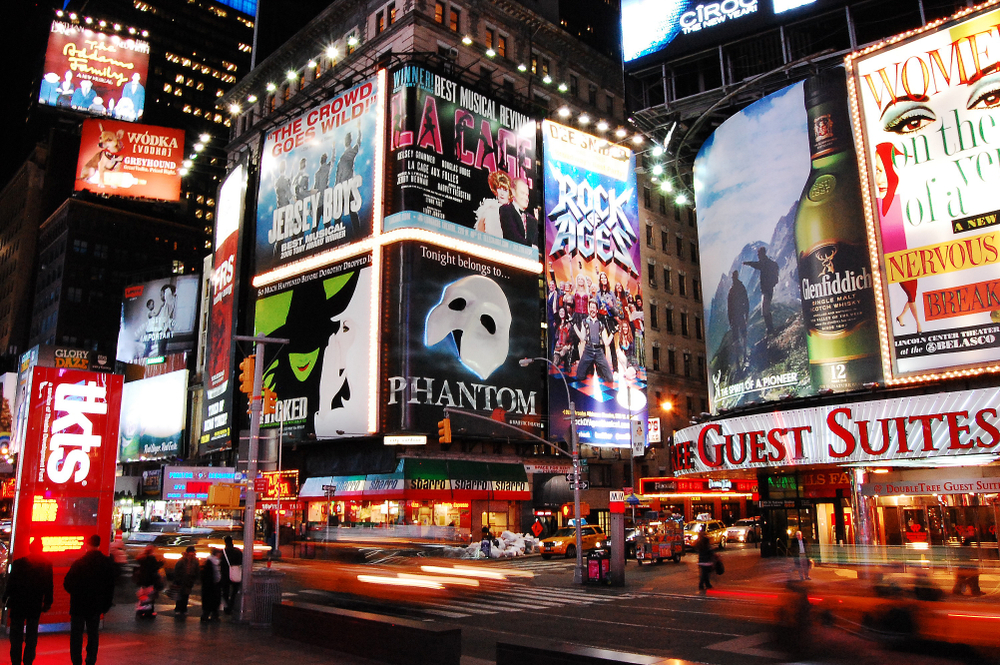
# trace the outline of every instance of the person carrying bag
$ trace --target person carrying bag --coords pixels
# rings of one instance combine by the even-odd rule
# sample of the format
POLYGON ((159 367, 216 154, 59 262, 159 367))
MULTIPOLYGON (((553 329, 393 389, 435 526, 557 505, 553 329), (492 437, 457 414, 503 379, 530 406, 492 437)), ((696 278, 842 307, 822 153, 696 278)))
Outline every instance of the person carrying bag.
POLYGON ((242 574, 243 552, 235 547, 231 536, 226 536, 224 540, 225 546, 222 553, 223 554, 221 576, 222 599, 224 603, 224 611, 227 615, 232 613, 236 598, 241 588, 242 574))

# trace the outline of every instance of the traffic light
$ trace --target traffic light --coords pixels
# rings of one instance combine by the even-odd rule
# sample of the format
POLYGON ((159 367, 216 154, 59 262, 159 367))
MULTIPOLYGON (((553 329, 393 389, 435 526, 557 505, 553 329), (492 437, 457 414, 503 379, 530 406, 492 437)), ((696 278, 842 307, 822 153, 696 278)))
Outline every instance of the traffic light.
POLYGON ((451 443, 452 440, 451 435, 451 428, 450 419, 446 417, 438 423, 439 443, 451 443))
POLYGON ((240 362, 241 373, 239 378, 240 382, 240 391, 248 395, 252 395, 254 391, 255 365, 255 356, 248 356, 240 362))
POLYGON ((274 414, 276 411, 276 407, 277 397, 276 392, 266 387, 262 388, 263 400, 263 414, 266 415, 274 414))

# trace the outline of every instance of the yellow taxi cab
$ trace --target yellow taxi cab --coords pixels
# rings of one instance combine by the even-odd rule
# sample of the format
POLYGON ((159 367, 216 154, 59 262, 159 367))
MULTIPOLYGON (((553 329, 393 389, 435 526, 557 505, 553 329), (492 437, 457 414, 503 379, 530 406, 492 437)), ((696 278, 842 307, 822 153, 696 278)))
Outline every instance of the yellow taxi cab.
MULTIPOLYGON (((124 546, 127 557, 133 560, 138 557, 147 546, 152 545, 156 550, 156 556, 172 567, 172 563, 180 559, 188 546, 195 546, 198 560, 206 559, 213 548, 224 549, 224 536, 232 536, 237 549, 243 550, 242 529, 185 528, 174 532, 134 532, 124 546)), ((269 546, 256 539, 253 546, 253 560, 262 560, 270 550, 269 546)))
MULTIPOLYGON (((574 526, 560 528, 556 533, 540 542, 541 558, 547 561, 555 555, 563 555, 567 558, 576 558, 576 530, 574 526)), ((596 549, 600 549, 608 546, 607 538, 601 527, 594 525, 581 525, 581 543, 583 552, 596 549)))

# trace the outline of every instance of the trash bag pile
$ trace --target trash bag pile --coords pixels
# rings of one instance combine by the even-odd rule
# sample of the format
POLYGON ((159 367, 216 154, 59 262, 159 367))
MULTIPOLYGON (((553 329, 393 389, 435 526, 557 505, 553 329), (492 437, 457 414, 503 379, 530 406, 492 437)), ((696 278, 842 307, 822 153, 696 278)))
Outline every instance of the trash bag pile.
POLYGON ((516 534, 510 531, 503 531, 499 538, 493 538, 489 540, 474 542, 464 549, 464 553, 461 558, 478 559, 496 559, 511 558, 532 553, 538 550, 538 539, 530 534, 516 534))

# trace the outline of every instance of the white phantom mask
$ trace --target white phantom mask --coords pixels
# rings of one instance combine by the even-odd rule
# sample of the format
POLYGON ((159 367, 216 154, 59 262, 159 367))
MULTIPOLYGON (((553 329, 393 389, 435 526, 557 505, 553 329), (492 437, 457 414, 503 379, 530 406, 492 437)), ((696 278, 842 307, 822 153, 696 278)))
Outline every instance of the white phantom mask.
POLYGON ((451 333, 462 363, 481 379, 485 379, 506 360, 508 354, 510 329, 512 318, 507 298, 497 283, 485 276, 473 275, 454 282, 445 288, 441 300, 430 312, 426 320, 425 341, 426 346, 434 346, 451 333))

